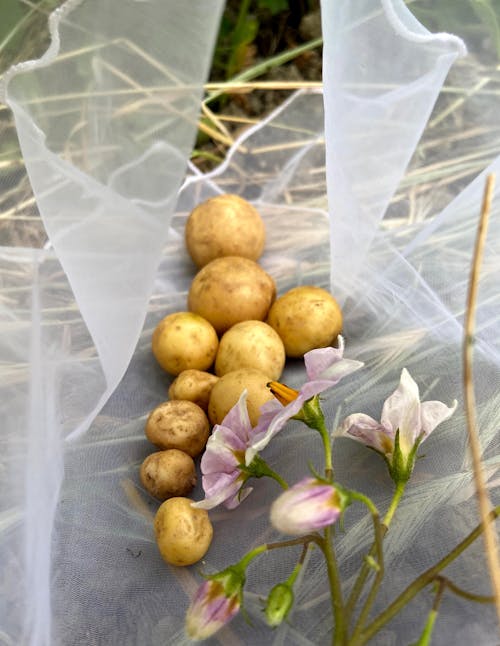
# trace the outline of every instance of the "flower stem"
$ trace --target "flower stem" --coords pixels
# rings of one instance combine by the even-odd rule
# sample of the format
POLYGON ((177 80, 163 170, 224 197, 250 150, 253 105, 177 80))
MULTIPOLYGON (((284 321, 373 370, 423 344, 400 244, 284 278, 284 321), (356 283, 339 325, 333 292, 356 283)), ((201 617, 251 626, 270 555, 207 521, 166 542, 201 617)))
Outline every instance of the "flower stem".
POLYGON ((440 580, 433 605, 430 611, 422 633, 419 639, 414 646, 430 646, 433 632, 442 596, 446 586, 444 582, 440 580))
POLYGON ((405 489, 406 483, 398 483, 394 492, 392 500, 382 522, 386 529, 388 528, 391 522, 395 512, 397 508, 404 493, 405 489))
MULTIPOLYGON (((346 619, 348 623, 350 618, 361 593, 367 578, 372 569, 366 559, 362 566, 346 603, 346 619)), ((390 524, 404 492, 405 487, 405 483, 399 483, 394 492, 392 500, 382 522, 381 532, 383 538, 390 524)), ((374 542, 367 556, 371 557, 375 554, 376 548, 376 543, 374 542)))
POLYGON ((495 603, 495 597, 490 595, 480 595, 464 590, 458 586, 446 577, 439 575, 436 579, 444 583, 449 591, 458 596, 471 601, 478 603, 495 603))
POLYGON ((284 548, 301 544, 305 546, 313 542, 317 544, 322 548, 323 541, 322 537, 317 534, 311 534, 293 539, 288 540, 265 544, 264 547, 266 550, 270 550, 284 548))
MULTIPOLYGON (((352 498, 364 503, 370 511, 373 521, 375 538, 373 547, 371 551, 375 552, 377 556, 377 572, 370 591, 364 604, 353 632, 352 639, 355 643, 355 640, 361 632, 365 624, 372 606, 374 602, 384 575, 383 535, 384 536, 386 527, 381 525, 378 511, 376 507, 370 499, 363 495, 356 492, 351 492, 352 498)), ((365 562, 370 568, 370 559, 372 556, 370 552, 365 562)))
MULTIPOLYGON (((485 526, 484 522, 478 525, 470 534, 443 558, 417 578, 381 613, 374 620, 361 634, 357 644, 361 646, 366 643, 411 600, 425 587, 435 579, 442 569, 446 567, 452 562, 483 533, 485 526)), ((489 513, 487 517, 487 523, 495 519, 500 515, 500 505, 489 513)))
POLYGON ((253 459, 249 465, 241 464, 238 466, 242 472, 248 474, 249 477, 254 477, 258 478, 265 477, 269 477, 275 480, 285 490, 289 488, 288 483, 276 472, 268 465, 266 461, 257 454, 253 459))
POLYGON ((325 479, 329 482, 333 482, 334 478, 331 441, 329 433, 325 423, 324 416, 321 407, 319 397, 316 395, 304 403, 299 415, 295 416, 309 427, 319 432, 321 437, 324 449, 325 467, 325 479))
POLYGON ((345 619, 343 599, 338 566, 332 540, 332 526, 325 527, 324 537, 321 546, 326 561, 333 615, 335 622, 332 640, 332 646, 343 646, 345 639, 345 619))

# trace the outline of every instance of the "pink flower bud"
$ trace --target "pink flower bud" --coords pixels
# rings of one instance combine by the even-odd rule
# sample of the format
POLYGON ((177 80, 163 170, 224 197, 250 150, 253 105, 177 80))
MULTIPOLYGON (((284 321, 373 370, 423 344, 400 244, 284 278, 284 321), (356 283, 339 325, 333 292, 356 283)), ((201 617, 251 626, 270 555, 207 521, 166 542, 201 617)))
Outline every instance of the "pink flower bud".
POLYGON ((188 609, 186 616, 186 633, 192 640, 199 641, 207 639, 228 623, 238 612, 240 608, 240 587, 236 586, 232 593, 227 590, 223 580, 210 579, 202 583, 188 609))
POLYGON ((270 517, 271 523, 276 529, 285 534, 300 536, 315 531, 333 524, 339 517, 344 507, 341 497, 335 486, 321 481, 317 479, 308 477, 302 480, 279 496, 271 506, 270 517))

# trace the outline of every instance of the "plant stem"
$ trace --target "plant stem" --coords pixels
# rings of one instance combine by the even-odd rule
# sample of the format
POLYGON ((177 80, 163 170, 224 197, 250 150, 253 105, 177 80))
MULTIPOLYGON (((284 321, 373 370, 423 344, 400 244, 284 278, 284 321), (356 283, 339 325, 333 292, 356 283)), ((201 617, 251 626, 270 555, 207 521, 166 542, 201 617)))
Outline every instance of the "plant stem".
MULTIPOLYGON (((357 646, 361 646, 367 642, 412 599, 426 586, 434 580, 440 572, 452 562, 481 535, 484 530, 486 523, 481 523, 461 542, 443 558, 416 579, 381 613, 374 620, 364 631, 360 636, 357 646)), ((487 522, 490 522, 498 517, 500 513, 500 506, 498 506, 487 515, 487 522)))
POLYGON ((305 546, 312 542, 317 543, 322 549, 323 543, 322 537, 316 534, 310 534, 298 538, 289 540, 265 544, 265 550, 268 550, 284 548, 301 544, 305 546))
MULTIPOLYGON (((374 602, 384 575, 383 537, 385 533, 382 527, 377 509, 370 499, 360 493, 351 492, 352 497, 364 503, 369 509, 373 519, 375 540, 372 550, 376 553, 378 569, 371 588, 354 629, 352 639, 354 642, 361 632, 365 624, 372 606, 374 602)), ((370 553, 365 564, 370 567, 369 561, 370 553)))
POLYGON ((332 646, 343 646, 345 638, 345 622, 344 607, 339 572, 332 540, 332 526, 328 526, 325 530, 321 547, 326 561, 333 615, 334 619, 334 628, 332 642, 332 646))
POLYGON ((495 603, 495 597, 490 595, 480 595, 466 591, 461 588, 444 576, 440 576, 436 578, 444 583, 449 591, 458 596, 477 603, 495 603))
POLYGON ((406 483, 397 483, 395 491, 391 503, 382 521, 387 530, 391 522, 395 512, 397 508, 404 493, 405 489, 406 483))
POLYGON ((268 465, 266 461, 257 454, 253 459, 249 465, 245 465, 243 462, 238 466, 242 472, 248 474, 249 477, 254 477, 258 478, 265 477, 270 477, 280 484, 281 487, 285 490, 289 488, 287 482, 276 472, 268 465))
MULTIPOLYGON (((346 620, 348 623, 350 618, 364 586, 366 580, 371 570, 370 565, 365 561, 362 566, 346 603, 345 612, 346 610, 346 620)), ((383 538, 391 522, 398 505, 404 492, 405 484, 399 483, 394 492, 392 500, 382 522, 381 532, 383 538)), ((374 542, 367 556, 372 556, 375 554, 376 546, 374 542)))
POLYGON ((446 585, 442 579, 439 584, 435 599, 432 607, 430 611, 423 631, 418 641, 414 646, 430 646, 432 635, 437 617, 440 604, 446 585))

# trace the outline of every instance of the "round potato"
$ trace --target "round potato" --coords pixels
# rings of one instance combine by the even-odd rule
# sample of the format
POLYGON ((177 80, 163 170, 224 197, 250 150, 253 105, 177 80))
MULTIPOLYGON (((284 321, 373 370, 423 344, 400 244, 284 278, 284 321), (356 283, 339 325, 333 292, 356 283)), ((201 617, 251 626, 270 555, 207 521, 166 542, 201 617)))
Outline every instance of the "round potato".
POLYGON ((237 402, 243 390, 247 388, 247 408, 252 426, 256 426, 260 415, 260 406, 274 397, 266 386, 269 381, 268 376, 256 370, 250 369, 241 369, 224 374, 214 386, 210 398, 208 410, 209 418, 212 424, 220 424, 229 411, 237 402))
POLYGON ((199 455, 205 447, 209 435, 210 427, 207 417, 202 409, 192 402, 188 401, 175 400, 162 403, 151 412, 146 423, 145 433, 148 440, 161 449, 178 449, 193 457, 199 455))
POLYGON ((212 325, 206 320, 200 316, 191 312, 178 312, 169 315, 162 319, 155 329, 152 338, 152 350, 154 355, 161 367, 172 375, 176 375, 187 369, 207 370, 212 364, 215 358, 218 347, 218 337, 212 325))
POLYGON ((277 299, 270 309, 267 321, 281 337, 288 357, 300 357, 312 349, 331 346, 342 329, 342 313, 339 305, 329 292, 321 288, 312 286, 301 286, 292 289, 277 299))
POLYGON ((193 489, 197 481, 195 464, 191 456, 184 452, 177 449, 170 449, 156 452, 146 457, 140 468, 140 480, 147 491, 153 496, 161 500, 176 496, 185 496, 193 489))
POLYGON ((265 241, 265 229, 264 224, 257 210, 248 202, 239 196, 231 194, 224 194, 209 199, 197 206, 191 213, 186 223, 185 234, 186 247, 193 261, 199 268, 216 258, 227 256, 238 256, 247 258, 251 260, 257 260, 263 252, 265 241))
POLYGON ((237 323, 224 333, 220 341, 215 363, 215 371, 218 376, 222 376, 227 373, 242 368, 257 369, 271 380, 278 380, 284 368, 286 357, 283 342, 275 330, 271 326, 261 321, 251 320, 237 323))
POLYGON ((276 292, 274 280, 256 263, 249 259, 232 256, 212 260, 196 274, 188 294, 188 309, 209 321, 220 335, 236 323, 247 320, 264 320, 275 297, 276 292))
POLYGON ((213 385, 217 382, 218 378, 217 376, 207 372, 193 369, 189 369, 180 373, 170 386, 168 391, 168 395, 171 400, 184 400, 191 401, 199 406, 206 412, 208 407, 208 402, 213 385))
POLYGON ((206 510, 192 508, 190 499, 183 497, 174 497, 162 503, 156 514, 154 522, 154 528, 157 544, 161 555, 166 562, 173 565, 182 566, 192 565, 201 559, 207 552, 213 538, 213 528, 206 510))

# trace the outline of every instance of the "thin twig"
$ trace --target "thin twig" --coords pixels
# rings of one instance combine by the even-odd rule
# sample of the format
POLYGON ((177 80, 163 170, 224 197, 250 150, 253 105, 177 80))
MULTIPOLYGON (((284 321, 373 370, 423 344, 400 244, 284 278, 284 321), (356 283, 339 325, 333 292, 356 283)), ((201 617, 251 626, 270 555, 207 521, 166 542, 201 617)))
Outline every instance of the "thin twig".
POLYGON ((492 173, 487 178, 476 239, 469 283, 465 321, 465 331, 463 347, 463 370, 465 405, 469 442, 472 458, 475 484, 481 520, 485 527, 484 536, 487 560, 494 595, 497 614, 500 624, 500 562, 498 552, 498 538, 494 525, 485 522, 491 509, 491 503, 488 495, 481 457, 481 448, 479 440, 475 411, 475 401, 472 370, 473 337, 474 333, 476 304, 480 269, 486 237, 488 220, 491 209, 495 177, 492 173))

